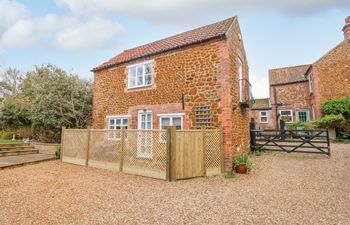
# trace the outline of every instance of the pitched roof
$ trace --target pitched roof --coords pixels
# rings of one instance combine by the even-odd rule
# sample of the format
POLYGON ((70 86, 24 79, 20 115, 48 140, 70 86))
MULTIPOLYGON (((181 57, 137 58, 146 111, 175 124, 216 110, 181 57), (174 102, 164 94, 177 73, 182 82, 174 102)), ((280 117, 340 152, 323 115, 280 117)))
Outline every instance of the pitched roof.
POLYGON ((270 99, 268 98, 263 98, 259 99, 255 99, 254 98, 252 107, 253 111, 255 109, 269 109, 270 107, 270 99))
POLYGON ((107 68, 133 60, 144 57, 157 54, 168 51, 195 44, 203 42, 224 36, 232 24, 236 19, 236 17, 232 17, 225 20, 208 25, 189 31, 182 33, 163 39, 144 45, 134 48, 126 50, 119 54, 115 56, 106 62, 92 69, 92 71, 96 71, 107 68))
POLYGON ((270 85, 284 84, 298 82, 305 81, 307 80, 305 76, 305 75, 311 64, 306 64, 308 65, 301 65, 297 66, 280 68, 272 69, 269 70, 269 81, 270 85))

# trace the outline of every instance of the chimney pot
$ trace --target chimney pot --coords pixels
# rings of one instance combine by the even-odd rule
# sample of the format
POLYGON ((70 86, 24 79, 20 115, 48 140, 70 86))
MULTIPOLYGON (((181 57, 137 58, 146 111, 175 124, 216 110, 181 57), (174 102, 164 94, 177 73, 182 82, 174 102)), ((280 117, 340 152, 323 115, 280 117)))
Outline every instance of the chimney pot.
POLYGON ((346 39, 350 39, 350 16, 349 16, 345 18, 345 24, 342 30, 344 33, 344 38, 346 39))

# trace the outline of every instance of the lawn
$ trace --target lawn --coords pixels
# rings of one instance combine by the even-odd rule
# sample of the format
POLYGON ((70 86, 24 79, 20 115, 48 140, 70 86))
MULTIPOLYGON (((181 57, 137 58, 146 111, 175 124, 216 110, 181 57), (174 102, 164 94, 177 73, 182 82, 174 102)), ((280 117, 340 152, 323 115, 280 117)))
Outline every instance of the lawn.
POLYGON ((7 144, 5 145, 10 144, 19 144, 24 143, 20 140, 16 140, 6 139, 0 139, 0 145, 3 145, 7 144))
POLYGON ((10 169, 0 170, 0 224, 350 224, 350 145, 342 144, 332 144, 332 156, 304 154, 266 153, 261 156, 253 156, 254 167, 250 175, 239 175, 230 179, 226 179, 222 176, 206 178, 199 178, 173 182, 169 182, 105 170, 73 165, 54 161, 10 169))

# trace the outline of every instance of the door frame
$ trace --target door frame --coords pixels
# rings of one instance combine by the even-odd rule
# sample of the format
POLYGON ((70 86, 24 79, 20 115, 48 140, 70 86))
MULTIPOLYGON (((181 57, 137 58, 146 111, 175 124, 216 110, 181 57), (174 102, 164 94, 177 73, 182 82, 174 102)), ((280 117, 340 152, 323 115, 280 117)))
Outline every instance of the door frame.
POLYGON ((153 155, 152 146, 152 136, 153 136, 151 132, 147 133, 141 131, 144 130, 152 130, 153 128, 153 112, 150 110, 138 110, 138 114, 137 116, 138 120, 138 124, 137 141, 137 157, 139 158, 152 159, 153 155), (146 124, 147 122, 147 114, 150 114, 151 116, 151 121, 150 119, 151 124, 150 129, 147 129, 147 124, 145 125, 146 129, 142 129, 142 122, 141 117, 142 115, 146 115, 146 124), (150 143, 148 147, 150 148, 150 153, 147 153, 146 150, 143 154, 141 150, 142 145, 142 141, 143 137, 145 139, 149 139, 149 141, 150 143))

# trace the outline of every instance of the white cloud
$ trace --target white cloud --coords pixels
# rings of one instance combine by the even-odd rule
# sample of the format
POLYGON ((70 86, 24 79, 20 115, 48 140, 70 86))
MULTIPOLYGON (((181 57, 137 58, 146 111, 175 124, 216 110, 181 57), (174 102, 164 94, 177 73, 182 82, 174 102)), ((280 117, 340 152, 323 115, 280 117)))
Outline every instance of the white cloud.
POLYGON ((19 19, 22 19, 26 17, 28 13, 24 6, 14 1, 4 0, 0 0, 0 13, 1 17, 0 22, 0 33, 16 23, 19 19))
POLYGON ((137 17, 150 20, 157 23, 183 21, 184 19, 207 16, 207 15, 228 12, 235 14, 244 10, 259 10, 285 12, 292 14, 307 15, 314 12, 327 10, 335 8, 342 9, 349 9, 350 5, 348 0, 296 0, 292 1, 270 0, 263 1, 259 0, 209 0, 150 0, 146 1, 132 0, 56 0, 57 4, 68 6, 73 13, 79 15, 100 15, 106 13, 118 13, 129 16, 137 17))
POLYGON ((266 76, 262 77, 258 77, 253 75, 250 75, 250 82, 252 85, 253 94, 254 98, 268 98, 269 96, 269 84, 268 77, 266 76))
POLYGON ((115 22, 106 19, 100 18, 94 18, 84 23, 78 23, 77 26, 69 26, 56 34, 55 41, 55 45, 59 47, 70 49, 84 49, 100 47, 107 45, 115 40, 115 38, 123 29, 121 25, 115 22))
POLYGON ((71 14, 60 16, 53 14, 49 14, 39 17, 31 17, 25 7, 21 4, 15 1, 5 0, 0 0, 0 13, 1 17, 0 24, 0 46, 1 50, 11 47, 18 48, 38 46, 62 48, 67 49, 89 49, 106 47, 114 42, 123 29, 119 23, 99 16, 82 17, 76 14, 72 15, 71 14))

